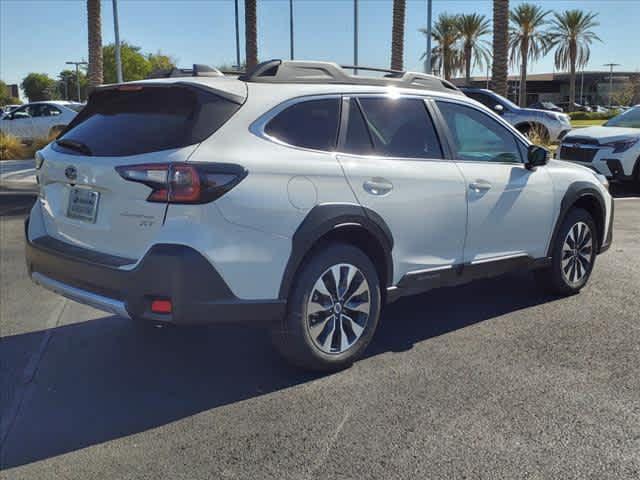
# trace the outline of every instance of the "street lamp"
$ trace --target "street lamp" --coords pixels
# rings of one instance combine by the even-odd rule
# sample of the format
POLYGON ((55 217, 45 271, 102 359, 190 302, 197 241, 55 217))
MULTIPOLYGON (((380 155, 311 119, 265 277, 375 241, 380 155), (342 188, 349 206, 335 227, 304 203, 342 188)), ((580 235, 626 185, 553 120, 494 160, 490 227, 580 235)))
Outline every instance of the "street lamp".
POLYGON ((66 64, 71 65, 75 65, 76 74, 76 78, 77 96, 78 102, 81 102, 80 86, 79 67, 81 65, 88 65, 88 62, 84 61, 78 61, 80 62, 72 61, 67 61, 66 64))
POLYGON ((602 65, 610 67, 609 88, 609 107, 613 106, 612 105, 612 97, 613 89, 612 91, 613 81, 613 67, 618 66, 622 65, 621 64, 614 63, 610 63, 602 65))
POLYGON ((426 42, 425 69, 425 73, 429 74, 432 73, 431 56, 431 47, 432 25, 432 0, 427 0, 427 25, 426 42))
MULTIPOLYGON (((358 0, 353 0, 354 14, 354 66, 357 67, 358 65, 358 0)), ((358 72, 357 68, 353 70, 356 75, 358 72)))

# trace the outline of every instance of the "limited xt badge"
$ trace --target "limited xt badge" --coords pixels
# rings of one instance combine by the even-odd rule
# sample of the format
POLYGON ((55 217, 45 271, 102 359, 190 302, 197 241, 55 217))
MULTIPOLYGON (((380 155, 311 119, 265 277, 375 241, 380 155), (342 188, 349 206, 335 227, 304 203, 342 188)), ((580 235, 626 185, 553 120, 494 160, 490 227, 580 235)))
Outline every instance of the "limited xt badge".
POLYGON ((75 181, 77 178, 77 171, 76 167, 72 166, 68 166, 65 170, 65 176, 70 180, 75 181))

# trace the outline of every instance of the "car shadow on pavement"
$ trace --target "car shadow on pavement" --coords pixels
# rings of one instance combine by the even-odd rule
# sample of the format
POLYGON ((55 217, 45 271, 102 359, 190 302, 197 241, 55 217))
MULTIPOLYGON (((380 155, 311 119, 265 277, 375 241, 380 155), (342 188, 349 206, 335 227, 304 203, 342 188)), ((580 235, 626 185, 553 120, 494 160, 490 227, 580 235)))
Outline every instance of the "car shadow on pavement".
MULTIPOLYGON (((0 467, 11 468, 141 432, 208 410, 315 380, 323 375, 300 371, 287 364, 274 352, 265 329, 222 326, 191 329, 140 327, 125 319, 111 316, 54 328, 32 384, 25 391, 21 409, 5 442, 0 467)), ((433 291, 413 298, 403 298, 386 309, 379 329, 369 349, 369 357, 390 351, 409 350, 416 344, 503 314, 552 300, 538 290, 529 275, 519 274, 464 286, 433 291)), ((3 338, 0 347, 3 364, 12 365, 11 357, 27 344, 30 336, 44 333, 36 332, 3 338)))

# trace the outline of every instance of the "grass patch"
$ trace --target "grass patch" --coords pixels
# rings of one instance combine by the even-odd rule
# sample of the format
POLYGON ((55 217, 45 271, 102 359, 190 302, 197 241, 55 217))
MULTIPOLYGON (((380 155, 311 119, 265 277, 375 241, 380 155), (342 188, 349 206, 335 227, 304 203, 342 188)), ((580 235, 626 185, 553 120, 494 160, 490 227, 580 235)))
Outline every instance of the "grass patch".
POLYGON ((579 128, 593 126, 600 126, 604 124, 607 120, 601 119, 588 119, 584 120, 571 120, 571 124, 573 128, 579 128))
POLYGON ((16 137, 0 131, 0 160, 20 160, 33 159, 35 155, 35 152, 43 148, 56 138, 57 134, 46 137, 34 139, 31 143, 26 144, 16 137))

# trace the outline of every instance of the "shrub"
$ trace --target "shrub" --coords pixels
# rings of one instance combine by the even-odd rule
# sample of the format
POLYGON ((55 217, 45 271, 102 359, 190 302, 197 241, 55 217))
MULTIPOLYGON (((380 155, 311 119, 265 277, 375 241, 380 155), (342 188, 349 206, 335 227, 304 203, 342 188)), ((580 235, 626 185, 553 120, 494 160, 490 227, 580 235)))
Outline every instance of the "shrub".
POLYGON ((568 113, 572 120, 607 120, 616 116, 620 113, 618 110, 612 110, 610 111, 601 113, 599 112, 584 112, 580 111, 568 113))
POLYGON ((29 149, 23 144, 21 140, 14 136, 1 132, 0 133, 0 160, 24 159, 29 158, 29 149))

